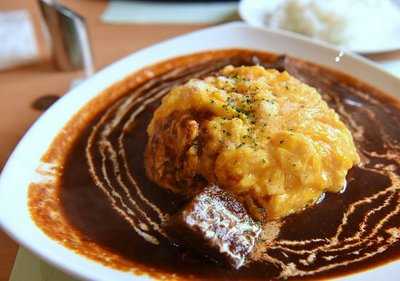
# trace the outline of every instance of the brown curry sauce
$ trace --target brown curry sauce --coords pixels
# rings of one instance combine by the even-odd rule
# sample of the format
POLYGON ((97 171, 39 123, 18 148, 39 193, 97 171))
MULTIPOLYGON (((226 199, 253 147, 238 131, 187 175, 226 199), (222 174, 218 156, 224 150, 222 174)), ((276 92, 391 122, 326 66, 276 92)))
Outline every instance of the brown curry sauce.
POLYGON ((400 254, 400 105, 398 101, 363 83, 348 76, 317 65, 289 57, 281 57, 268 53, 243 50, 226 50, 191 55, 174 59, 143 69, 113 86, 87 104, 71 120, 56 138, 43 159, 44 167, 39 167, 38 172, 44 175, 52 176, 53 180, 30 185, 29 204, 33 219, 46 234, 74 251, 111 267, 167 280, 265 280, 286 277, 316 279, 343 275, 360 271, 395 260, 400 254), (295 77, 318 89, 330 106, 335 109, 352 132, 363 163, 349 171, 347 189, 341 194, 327 194, 322 202, 298 214, 292 215, 273 227, 280 229, 278 234, 261 242, 249 265, 237 271, 225 268, 191 252, 171 245, 158 227, 167 216, 181 207, 184 199, 157 186, 147 179, 144 168, 144 152, 147 140, 146 128, 161 98, 172 87, 194 77, 203 77, 227 65, 251 65, 255 63, 286 70, 295 77))

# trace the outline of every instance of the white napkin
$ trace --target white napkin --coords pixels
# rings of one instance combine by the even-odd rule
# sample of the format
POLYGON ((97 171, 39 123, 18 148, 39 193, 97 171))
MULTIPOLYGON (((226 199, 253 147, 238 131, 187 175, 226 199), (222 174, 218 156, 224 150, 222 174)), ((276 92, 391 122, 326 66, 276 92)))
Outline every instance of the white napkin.
POLYGON ((100 19, 107 23, 163 23, 217 23, 238 18, 237 11, 238 4, 234 2, 199 3, 177 2, 169 2, 163 3, 155 1, 110 1, 107 8, 100 19))
POLYGON ((78 281, 78 279, 73 278, 54 267, 48 264, 40 259, 24 248, 20 247, 14 265, 9 281, 78 281))
POLYGON ((33 27, 28 12, 24 10, 16 10, 12 11, 0 12, 0 70, 23 64, 27 64, 38 58, 38 52, 33 27))

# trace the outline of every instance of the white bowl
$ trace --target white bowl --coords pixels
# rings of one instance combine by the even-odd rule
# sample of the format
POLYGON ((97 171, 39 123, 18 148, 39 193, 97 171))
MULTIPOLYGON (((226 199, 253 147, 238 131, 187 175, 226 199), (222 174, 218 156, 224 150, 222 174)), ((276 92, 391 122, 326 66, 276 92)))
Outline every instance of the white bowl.
MULTIPOLYGON (((241 0, 239 4, 239 13, 242 19, 249 24, 256 27, 260 27, 270 29, 266 20, 266 15, 273 13, 278 6, 284 1, 280 0, 241 0)), ((399 51, 400 49, 400 26, 393 26, 393 28, 390 32, 391 36, 389 36, 386 40, 379 42, 379 46, 374 45, 368 46, 357 44, 354 48, 350 48, 352 51, 366 55, 368 54, 385 53, 399 51)), ((280 29, 274 29, 279 32, 289 33, 293 33, 293 32, 280 29)), ((371 40, 376 40, 375 36, 370 36, 371 40)), ((368 34, 369 30, 365 28, 364 32, 368 34)), ((345 49, 350 49, 345 47, 341 47, 345 49)))
MULTIPOLYGON (((27 194, 29 183, 35 180, 35 169, 38 165, 41 157, 47 149, 53 139, 75 112, 104 89, 136 70, 153 63, 180 55, 211 49, 234 48, 247 48, 287 54, 331 67, 365 81, 392 95, 400 94, 400 80, 364 59, 352 54, 343 54, 336 63, 339 50, 322 43, 318 44, 302 37, 251 27, 242 23, 232 23, 202 30, 161 43, 133 54, 109 66, 69 92, 40 117, 38 121, 33 125, 20 142, 6 164, 0 179, 0 222, 5 231, 19 243, 60 269, 82 279, 103 281, 116 280, 122 281, 131 280, 150 280, 150 277, 138 276, 106 267, 77 254, 49 238, 34 224, 28 211, 27 194)), ((367 272, 344 277, 347 280, 377 280, 381 278, 388 280, 398 280, 396 276, 400 276, 400 262, 394 262, 367 272)))

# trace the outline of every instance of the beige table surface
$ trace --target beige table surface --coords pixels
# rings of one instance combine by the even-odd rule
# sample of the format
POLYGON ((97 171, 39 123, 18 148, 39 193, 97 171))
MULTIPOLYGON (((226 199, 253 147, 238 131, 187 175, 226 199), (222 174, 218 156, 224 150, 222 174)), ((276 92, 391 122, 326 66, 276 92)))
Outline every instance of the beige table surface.
MULTIPOLYGON (((19 140, 41 112, 31 108, 31 104, 36 98, 46 95, 63 95, 68 89, 72 79, 79 77, 80 73, 65 73, 54 70, 48 59, 48 51, 44 45, 43 35, 40 29, 40 15, 36 0, 18 0, 8 1, 0 1, 0 11, 18 9, 28 9, 35 24, 35 29, 38 40, 41 59, 34 65, 22 67, 0 73, 0 110, 1 114, 0 123, 0 169, 2 168, 9 155, 19 140)), ((99 19, 107 4, 107 1, 95 0, 61 0, 63 4, 77 11, 85 17, 89 27, 94 56, 95 64, 97 70, 134 51, 165 39, 203 27, 204 26, 172 25, 111 25, 103 24, 99 19)), ((13 265, 18 247, 7 235, 0 231, 0 281, 8 281, 9 275, 13 265)))
MULTIPOLYGON (((44 43, 43 35, 40 30, 40 15, 36 0, 16 0, 10 1, 2 0, 0 4, 0 10, 28 9, 34 22, 41 57, 36 64, 2 72, 0 72, 0 110, 1 114, 0 123, 0 171, 12 150, 28 128, 41 113, 31 108, 31 103, 39 97, 47 95, 63 95, 68 89, 73 78, 79 77, 80 73, 66 73, 55 71, 49 61, 48 51, 44 43)), ((97 70, 134 51, 165 39, 203 27, 204 26, 172 25, 111 25, 103 24, 99 19, 107 4, 107 1, 97 0, 61 0, 60 2, 82 14, 87 19, 94 55, 95 65, 97 70)), ((0 231, 0 281, 8 281, 18 247, 7 235, 0 231)), ((376 58, 400 58, 400 53, 381 56, 376 58)))

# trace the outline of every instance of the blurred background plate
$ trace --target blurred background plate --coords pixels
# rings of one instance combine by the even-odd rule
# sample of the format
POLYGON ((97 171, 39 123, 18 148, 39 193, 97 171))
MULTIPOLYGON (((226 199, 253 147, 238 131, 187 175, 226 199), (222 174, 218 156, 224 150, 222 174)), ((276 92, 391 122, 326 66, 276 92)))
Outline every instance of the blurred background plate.
MULTIPOLYGON (((399 20, 399 24, 393 26, 388 33, 384 40, 379 39, 377 32, 372 32, 368 27, 367 19, 362 18, 365 20, 365 27, 362 34, 359 33, 363 38, 364 43, 366 38, 371 39, 370 44, 351 44, 354 47, 338 46, 364 55, 374 55, 383 53, 400 52, 400 17, 399 20)), ((244 21, 253 26, 266 28, 268 29, 272 29, 269 25, 269 16, 273 14, 279 6, 283 4, 286 0, 241 0, 239 6, 239 14, 244 21)), ((400 0, 392 0, 393 6, 399 6, 399 16, 400 14, 400 0)), ((386 16, 384 11, 380 10, 381 11, 375 11, 382 14, 379 19, 385 20, 386 16)), ((303 4, 308 1, 303 1, 299 0, 298 3, 303 4)), ((294 33, 294 32, 286 30, 284 32, 294 33)), ((374 4, 381 4, 380 0, 374 4)), ((363 1, 358 0, 359 4, 363 1)), ((357 3, 353 2, 348 1, 348 3, 357 3)), ((346 15, 346 11, 342 13, 346 15)))

